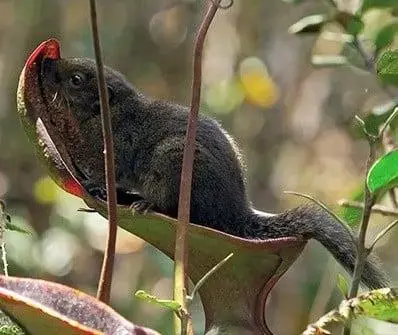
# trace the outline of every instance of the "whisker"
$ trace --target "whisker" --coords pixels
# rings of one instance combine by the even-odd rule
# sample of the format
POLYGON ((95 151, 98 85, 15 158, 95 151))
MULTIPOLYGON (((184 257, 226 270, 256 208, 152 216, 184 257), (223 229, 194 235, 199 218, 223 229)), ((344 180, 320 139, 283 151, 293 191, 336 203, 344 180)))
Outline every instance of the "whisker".
POLYGON ((52 103, 56 100, 58 95, 58 91, 56 91, 52 100, 51 99, 51 103, 52 103))

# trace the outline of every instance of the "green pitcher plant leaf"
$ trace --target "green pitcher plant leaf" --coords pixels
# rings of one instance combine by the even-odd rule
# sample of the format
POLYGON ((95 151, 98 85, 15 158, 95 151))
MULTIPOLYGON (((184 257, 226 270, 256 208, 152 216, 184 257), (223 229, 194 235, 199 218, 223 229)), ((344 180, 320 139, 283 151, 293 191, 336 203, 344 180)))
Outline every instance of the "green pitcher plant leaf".
MULTIPOLYGON (((232 331, 272 334, 265 321, 266 300, 271 290, 278 280, 300 254, 305 245, 305 240, 295 237, 261 240, 244 239, 202 226, 192 224, 188 225, 189 249, 188 275, 195 284, 223 259, 233 252, 234 256, 225 264, 207 279, 198 292, 204 307, 207 330, 220 326, 227 334, 232 331)), ((75 170, 61 133, 50 124, 49 112, 42 97, 39 78, 42 61, 47 58, 60 59, 60 47, 57 40, 51 39, 40 44, 28 59, 21 74, 18 90, 18 109, 20 118, 25 131, 33 145, 38 158, 43 162, 51 178, 64 190, 83 199, 90 208, 107 218, 107 207, 106 203, 89 195, 77 179, 78 174, 75 170)), ((134 214, 126 203, 119 203, 117 207, 118 226, 145 240, 173 259, 174 255, 176 220, 157 213, 151 212, 146 215, 134 214)))

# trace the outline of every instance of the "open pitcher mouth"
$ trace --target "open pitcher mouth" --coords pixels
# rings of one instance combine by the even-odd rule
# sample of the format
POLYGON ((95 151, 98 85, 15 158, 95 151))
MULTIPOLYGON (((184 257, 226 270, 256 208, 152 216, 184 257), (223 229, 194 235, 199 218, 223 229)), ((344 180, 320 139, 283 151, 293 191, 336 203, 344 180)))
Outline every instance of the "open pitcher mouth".
POLYGON ((43 65, 45 60, 56 60, 60 59, 60 47, 59 42, 55 39, 50 39, 41 43, 31 54, 28 58, 22 71, 20 76, 17 94, 17 100, 18 110, 22 124, 28 136, 33 143, 37 154, 40 159, 44 161, 57 184, 66 191, 79 197, 84 194, 84 189, 71 171, 71 160, 56 127, 51 127, 50 112, 44 98, 44 92, 42 83, 43 73, 42 75, 43 65))
POLYGON ((40 117, 46 124, 46 120, 48 117, 48 112, 43 93, 42 80, 42 67, 44 60, 48 59, 55 60, 60 59, 60 47, 59 42, 55 39, 49 39, 49 40, 42 42, 32 53, 27 60, 20 77, 19 87, 23 87, 23 94, 20 98, 27 101, 30 106, 27 108, 25 116, 29 118, 33 123, 40 117))
POLYGON ((29 57, 26 63, 26 68, 31 68, 35 66, 41 67, 41 62, 45 59, 47 58, 55 60, 60 59, 60 46, 58 40, 54 39, 49 39, 49 40, 42 42, 32 53, 29 57))

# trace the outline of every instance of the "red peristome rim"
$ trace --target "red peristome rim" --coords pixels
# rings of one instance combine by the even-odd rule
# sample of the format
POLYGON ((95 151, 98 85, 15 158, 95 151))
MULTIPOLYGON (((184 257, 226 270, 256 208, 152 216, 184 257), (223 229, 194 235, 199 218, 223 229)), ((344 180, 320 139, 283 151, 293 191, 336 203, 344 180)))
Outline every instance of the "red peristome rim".
MULTIPOLYGON (((26 67, 30 68, 44 59, 47 58, 55 60, 60 59, 60 45, 58 39, 51 38, 41 43, 31 54, 28 59, 26 63, 26 67)), ((61 183, 65 191, 81 198, 85 193, 83 188, 72 175, 61 180, 61 183)))
POLYGON ((53 59, 55 60, 60 58, 60 46, 58 40, 54 39, 50 39, 41 43, 32 53, 29 57, 26 63, 27 66, 29 67, 34 63, 41 58, 48 58, 53 59))
POLYGON ((61 181, 63 185, 65 191, 80 198, 81 199, 85 192, 82 186, 73 178, 71 178, 61 181))

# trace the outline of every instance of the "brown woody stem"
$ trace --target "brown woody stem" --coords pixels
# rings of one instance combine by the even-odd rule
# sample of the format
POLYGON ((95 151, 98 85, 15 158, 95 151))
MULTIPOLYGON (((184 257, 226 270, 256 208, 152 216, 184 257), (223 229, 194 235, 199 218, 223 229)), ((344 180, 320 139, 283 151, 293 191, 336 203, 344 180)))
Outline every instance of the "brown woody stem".
POLYGON ((98 86, 100 101, 102 126, 103 138, 104 142, 105 168, 107 195, 107 205, 109 226, 108 231, 107 243, 104 256, 100 279, 98 285, 97 298, 105 303, 109 303, 111 289, 113 269, 115 254, 115 249, 117 229, 117 219, 116 204, 117 206, 116 193, 115 168, 113 139, 110 114, 108 100, 108 92, 106 86, 104 72, 104 68, 101 51, 98 28, 96 4, 96 0, 90 0, 90 4, 91 24, 97 71, 98 86))
POLYGON ((188 260, 187 234, 190 217, 190 209, 192 176, 196 135, 201 93, 202 61, 202 57, 205 38, 209 27, 217 11, 219 5, 221 0, 210 1, 207 12, 198 31, 195 43, 194 50, 191 107, 188 121, 183 158, 180 187, 178 211, 178 224, 176 228, 176 236, 174 260, 175 260, 174 277, 174 298, 182 307, 188 320, 175 320, 175 334, 181 334, 192 333, 190 318, 187 312, 187 291, 186 287, 187 281, 186 272, 188 260))

